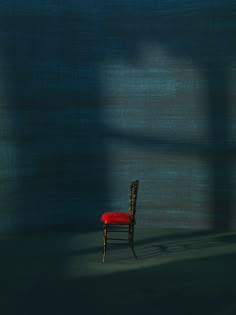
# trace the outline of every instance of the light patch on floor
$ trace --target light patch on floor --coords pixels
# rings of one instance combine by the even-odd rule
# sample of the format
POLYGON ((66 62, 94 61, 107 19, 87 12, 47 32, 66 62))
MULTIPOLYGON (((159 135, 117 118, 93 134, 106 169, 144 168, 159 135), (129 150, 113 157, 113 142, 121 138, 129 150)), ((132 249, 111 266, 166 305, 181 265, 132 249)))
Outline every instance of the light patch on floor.
POLYGON ((102 248, 101 233, 97 232, 88 234, 73 236, 70 243, 69 248, 74 250, 74 254, 68 257, 64 265, 63 273, 66 278, 77 278, 87 276, 101 275, 110 274, 123 271, 128 271, 157 266, 165 264, 176 262, 229 254, 236 253, 236 233, 228 233, 206 234, 195 236, 189 231, 189 236, 187 236, 188 231, 184 230, 169 230, 149 231, 142 228, 138 228, 136 234, 136 244, 135 249, 138 257, 137 261, 128 247, 116 245, 108 246, 106 259, 105 263, 102 263, 102 248), (185 236, 181 236, 184 232, 185 236))

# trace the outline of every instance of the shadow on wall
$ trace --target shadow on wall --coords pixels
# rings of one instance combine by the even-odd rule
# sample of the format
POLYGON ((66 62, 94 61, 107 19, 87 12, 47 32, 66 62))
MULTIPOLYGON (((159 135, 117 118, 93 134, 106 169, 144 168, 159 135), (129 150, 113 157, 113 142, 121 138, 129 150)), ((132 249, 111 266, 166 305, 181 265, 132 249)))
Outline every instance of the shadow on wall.
MULTIPOLYGON (((100 212, 109 206, 107 191, 106 158, 105 149, 101 140, 100 111, 100 99, 97 78, 97 62, 92 50, 98 50, 98 44, 97 40, 91 44, 90 34, 94 33, 95 25, 91 23, 91 17, 84 18, 81 14, 79 6, 75 7, 64 7, 60 4, 53 6, 49 5, 44 7, 40 0, 23 8, 17 6, 13 8, 5 8, 5 14, 0 23, 4 36, 2 42, 4 46, 4 70, 9 77, 8 86, 10 98, 2 111, 8 111, 13 124, 5 149, 12 147, 12 156, 17 155, 17 166, 12 159, 10 167, 15 169, 14 173, 8 175, 10 195, 15 200, 12 209, 12 224, 20 227, 33 229, 54 226, 78 226, 88 228, 98 225, 100 212), (11 185, 13 180, 15 186, 11 185)), ((9 204, 7 199, 5 206, 6 216, 9 211, 9 204)))
MULTIPOLYGON (((119 167, 110 170, 111 164, 109 146, 117 146, 117 141, 124 142, 129 146, 137 146, 141 151, 146 152, 157 150, 173 156, 184 154, 188 155, 201 156, 208 161, 210 182, 205 189, 209 195, 209 213, 213 215, 212 227, 218 229, 230 229, 233 216, 233 167, 235 148, 230 136, 231 110, 229 96, 229 74, 231 66, 235 59, 235 27, 233 2, 180 1, 181 3, 168 0, 157 4, 156 1, 149 0, 144 3, 137 1, 94 1, 87 3, 82 2, 42 6, 41 2, 37 1, 23 8, 16 4, 14 8, 4 7, 0 24, 2 32, 3 58, 2 66, 7 79, 9 98, 1 109, 3 113, 7 112, 13 124, 9 133, 8 125, 3 131, 6 135, 2 152, 9 151, 12 159, 9 163, 9 169, 16 169, 2 176, 2 182, 7 179, 7 184, 2 185, 3 201, 6 221, 22 227, 29 227, 73 224, 93 227, 99 224, 99 216, 110 204, 119 203, 119 198, 112 200, 113 188, 110 183, 119 182, 123 191, 131 177, 140 178, 148 190, 151 175, 158 179, 159 173, 152 174, 140 173, 140 156, 130 157, 128 153, 122 161, 124 165, 121 173, 119 167), (156 134, 152 137, 139 134, 122 132, 105 123, 106 117, 102 110, 104 99, 102 89, 101 68, 110 60, 123 60, 137 67, 137 49, 146 42, 162 45, 174 57, 193 61, 204 75, 205 79, 203 83, 207 92, 207 97, 205 109, 207 117, 207 133, 206 138, 197 143, 181 139, 174 139, 156 134), (139 166, 130 170, 130 162, 139 166)), ((119 105, 127 103, 130 98, 129 91, 119 100, 117 92, 113 91, 117 106, 109 108, 115 117, 119 110, 119 105)), ((186 89, 182 88, 181 102, 187 102, 189 93, 198 93, 191 81, 186 89)), ((170 74, 163 89, 166 89, 171 82, 171 73, 176 66, 174 58, 164 71, 170 74)), ((144 96, 146 112, 142 119, 147 122, 153 118, 154 113, 148 109, 148 95, 144 96)), ((162 98, 161 107, 169 106, 170 98, 162 98)), ((134 85, 131 93, 139 97, 139 87, 134 85)), ((181 115, 173 102, 173 117, 181 115)), ((143 76, 144 81, 151 73, 144 69, 143 76)), ((160 104, 157 94, 155 101, 157 108, 160 104)), ((185 68, 182 74, 184 78, 189 69, 185 68)), ((168 112, 163 123, 168 125, 168 112)), ((127 81, 127 89, 134 83, 127 81)), ((149 204, 154 196, 147 196, 149 204)), ((153 217, 158 212, 153 209, 153 217)), ((178 210, 185 205, 179 204, 178 210)), ((185 122, 180 120, 183 127, 185 122)), ((174 123, 171 128, 175 129, 174 123)))
MULTIPOLYGON (((155 87, 163 92, 156 96, 156 106, 159 110, 153 111, 149 108, 152 90, 146 97, 147 102, 142 105, 147 107, 143 112, 143 117, 153 124, 153 115, 156 119, 156 124, 165 124, 162 130, 163 137, 158 134, 147 135, 128 131, 113 129, 107 130, 107 136, 130 145, 139 146, 141 150, 164 152, 174 156, 179 155, 194 157, 199 156, 207 161, 207 166, 208 185, 203 188, 208 195, 207 217, 208 225, 214 228, 226 230, 233 227, 234 213, 233 215, 234 201, 232 195, 234 188, 234 170, 235 144, 233 140, 232 131, 233 127, 232 106, 230 102, 231 68, 235 58, 235 44, 233 39, 235 34, 235 26, 232 13, 232 3, 223 4, 219 1, 210 4, 205 2, 191 3, 184 2, 174 4, 168 1, 162 4, 155 10, 151 10, 153 3, 149 0, 142 9, 142 14, 138 15, 138 8, 128 11, 128 3, 125 9, 118 5, 120 10, 114 11, 112 32, 118 34, 126 34, 126 42, 129 48, 131 62, 139 62, 137 57, 136 48, 141 46, 148 42, 154 47, 160 45, 164 47, 166 51, 177 58, 165 62, 165 57, 160 61, 155 60, 160 56, 151 55, 147 65, 152 69, 143 74, 143 85, 153 83, 152 79, 146 80, 145 76, 149 75, 155 79, 155 70, 165 81, 169 74, 166 84, 169 88, 168 93, 157 86, 155 87), (189 103, 189 93, 195 96, 203 91, 197 89, 203 84, 206 94, 203 99, 206 123, 205 137, 199 136, 196 141, 186 140, 187 136, 192 133, 195 123, 199 118, 196 113, 190 111, 193 103, 189 103), (203 75, 200 83, 196 82, 196 78, 189 82, 184 81, 183 77, 188 78, 188 73, 194 70, 185 66, 179 74, 177 88, 184 93, 180 96, 176 93, 175 86, 172 81, 171 74, 175 74, 178 63, 178 58, 190 60, 196 65, 203 75), (183 138, 178 138, 178 119, 181 114, 186 119, 182 121, 183 138), (169 106, 171 113, 167 113, 164 122, 160 119, 161 106, 169 106), (168 124, 172 120, 173 137, 168 139, 168 124), (175 99, 171 99, 172 105, 168 104, 170 94, 175 94, 175 99), (188 124, 184 111, 180 113, 184 109, 189 115, 190 124, 188 124), (160 94, 164 94, 167 100, 163 100, 160 94), (180 87, 183 82, 187 83, 185 87, 180 87), (160 69, 154 69, 157 62, 160 69), (167 68, 163 70, 163 65, 166 62, 167 68)), ((174 210, 184 208, 184 201, 174 205, 174 210)), ((134 94, 135 88, 132 89, 132 82, 127 81, 127 85, 131 85, 130 89, 134 94)), ((165 198, 171 198, 167 187, 165 198)), ((148 181, 148 175, 144 173, 144 181, 148 181)), ((157 186, 159 191, 165 180, 157 186)), ((175 188, 184 184, 180 180, 175 188)), ((135 92, 140 96, 139 86, 135 92)), ((132 75, 127 71, 128 78, 132 75)), ((144 93, 149 89, 143 89, 144 93)), ((198 107, 203 106, 199 102, 198 107)), ((161 175, 155 174, 157 178, 161 175)), ((158 207, 161 209, 161 202, 158 207)), ((135 109, 131 114, 135 114, 135 109)), ((188 185, 192 184, 188 180, 188 185)), ((155 214, 151 217, 155 219, 155 214)), ((164 83, 160 81, 160 85, 164 83)))

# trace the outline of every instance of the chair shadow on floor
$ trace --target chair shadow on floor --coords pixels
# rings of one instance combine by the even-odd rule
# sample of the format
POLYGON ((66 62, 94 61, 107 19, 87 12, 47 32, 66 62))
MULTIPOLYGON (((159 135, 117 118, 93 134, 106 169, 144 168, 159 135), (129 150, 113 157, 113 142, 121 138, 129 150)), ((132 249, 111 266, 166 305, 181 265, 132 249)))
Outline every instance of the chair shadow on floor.
MULTIPOLYGON (((210 231, 202 231, 198 232, 192 232, 161 236, 157 237, 152 237, 142 240, 140 239, 135 242, 135 250, 139 261, 157 257, 162 257, 174 254, 180 253, 191 253, 207 249, 220 248, 230 245, 236 244, 236 233, 222 233, 210 231)), ((132 259, 132 257, 127 250, 126 245, 122 244, 111 244, 110 253, 108 257, 108 261, 112 262, 119 261, 124 261, 132 259)))
POLYGON ((223 246, 236 244, 236 233, 224 234, 213 232, 208 233, 204 232, 204 233, 198 235, 194 233, 190 233, 189 236, 182 237, 174 236, 172 238, 168 236, 166 239, 152 241, 147 244, 140 244, 139 246, 137 241, 136 248, 137 254, 139 259, 145 259, 157 257, 171 254, 176 253, 197 251, 206 249, 210 249, 223 246))

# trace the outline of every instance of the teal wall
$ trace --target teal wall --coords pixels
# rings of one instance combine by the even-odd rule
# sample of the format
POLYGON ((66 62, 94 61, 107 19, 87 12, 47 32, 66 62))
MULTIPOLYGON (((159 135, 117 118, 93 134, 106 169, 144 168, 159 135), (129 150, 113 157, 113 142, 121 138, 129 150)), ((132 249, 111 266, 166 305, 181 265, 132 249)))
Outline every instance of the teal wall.
POLYGON ((155 0, 105 1, 1 1, 0 8, 0 227, 2 231, 15 229, 71 225, 99 227, 99 216, 103 211, 113 209, 127 209, 129 180, 140 179, 140 190, 137 214, 138 224, 162 227, 213 228, 232 229, 236 227, 235 204, 235 171, 236 113, 235 109, 236 91, 236 41, 236 1, 191 1, 155 0))

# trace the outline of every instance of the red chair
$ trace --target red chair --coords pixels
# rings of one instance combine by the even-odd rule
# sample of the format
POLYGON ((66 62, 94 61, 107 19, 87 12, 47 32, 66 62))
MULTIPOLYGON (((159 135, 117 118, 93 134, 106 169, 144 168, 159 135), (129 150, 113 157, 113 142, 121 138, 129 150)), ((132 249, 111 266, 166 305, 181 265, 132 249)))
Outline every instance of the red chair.
MULTIPOLYGON (((103 213, 101 217, 101 221, 103 224, 103 262, 105 261, 106 251, 107 248, 108 232, 128 232, 128 244, 132 251, 135 258, 137 258, 136 254, 134 250, 134 227, 135 223, 136 205, 138 187, 139 181, 138 180, 130 182, 129 208, 127 213, 121 212, 107 212, 103 213)), ((108 238, 111 240, 118 240, 120 239, 108 238)))

